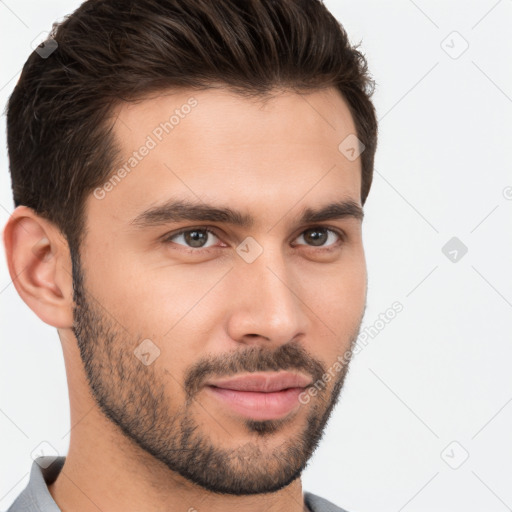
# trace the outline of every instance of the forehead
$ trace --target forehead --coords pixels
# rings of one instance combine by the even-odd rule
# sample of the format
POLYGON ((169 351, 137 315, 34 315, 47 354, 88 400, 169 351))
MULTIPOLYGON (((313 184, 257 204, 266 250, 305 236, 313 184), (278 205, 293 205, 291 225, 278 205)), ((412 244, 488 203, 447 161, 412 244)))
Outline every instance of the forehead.
POLYGON ((302 208, 338 200, 344 197, 360 204, 361 167, 359 158, 350 160, 340 148, 348 137, 355 137, 356 129, 347 104, 336 89, 327 89, 304 94, 282 91, 264 100, 244 97, 223 88, 199 91, 187 90, 165 92, 136 102, 119 104, 114 112, 114 135, 120 148, 119 159, 111 177, 102 188, 103 199, 99 200, 98 195, 89 197, 87 206, 90 215, 110 216, 126 224, 147 208, 165 202, 171 197, 195 202, 220 203, 241 211, 248 210, 265 222, 272 222, 273 217, 296 205, 302 208))

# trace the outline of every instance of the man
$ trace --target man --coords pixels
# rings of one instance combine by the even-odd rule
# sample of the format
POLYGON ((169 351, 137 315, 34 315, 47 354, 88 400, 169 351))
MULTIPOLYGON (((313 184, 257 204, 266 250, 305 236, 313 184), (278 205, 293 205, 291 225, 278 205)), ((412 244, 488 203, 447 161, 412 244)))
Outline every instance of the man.
POLYGON ((362 236, 363 207, 371 185, 378 129, 365 59, 349 42, 345 32, 319 0, 89 0, 52 31, 51 37, 30 56, 8 104, 8 144, 15 208, 3 232, 10 274, 20 296, 42 321, 57 328, 62 345, 68 379, 72 429, 67 457, 40 456, 33 463, 28 485, 9 511, 170 511, 340 511, 334 504, 301 488, 301 475, 320 440, 341 391, 366 305, 367 278, 362 236))

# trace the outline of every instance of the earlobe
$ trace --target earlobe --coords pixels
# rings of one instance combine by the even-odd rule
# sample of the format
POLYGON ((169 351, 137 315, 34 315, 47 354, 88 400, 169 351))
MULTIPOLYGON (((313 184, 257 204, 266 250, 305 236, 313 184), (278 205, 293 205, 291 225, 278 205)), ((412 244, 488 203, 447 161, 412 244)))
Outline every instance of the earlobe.
POLYGON ((39 216, 31 209, 25 206, 20 206, 14 211, 4 229, 4 244, 10 276, 17 291, 22 299, 38 317, 46 323, 58 328, 71 328, 73 320, 73 311, 71 265, 68 246, 57 228, 47 220, 39 216))

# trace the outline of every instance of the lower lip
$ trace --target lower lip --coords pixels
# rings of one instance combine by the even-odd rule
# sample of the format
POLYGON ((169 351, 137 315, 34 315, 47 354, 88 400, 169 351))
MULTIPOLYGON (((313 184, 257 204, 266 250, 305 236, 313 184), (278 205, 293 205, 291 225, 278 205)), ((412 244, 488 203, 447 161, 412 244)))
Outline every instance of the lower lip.
POLYGON ((211 393, 233 410, 242 415, 258 420, 267 420, 280 418, 290 413, 300 405, 299 396, 304 390, 304 388, 290 388, 285 390, 274 392, 263 392, 241 391, 207 386, 211 393))

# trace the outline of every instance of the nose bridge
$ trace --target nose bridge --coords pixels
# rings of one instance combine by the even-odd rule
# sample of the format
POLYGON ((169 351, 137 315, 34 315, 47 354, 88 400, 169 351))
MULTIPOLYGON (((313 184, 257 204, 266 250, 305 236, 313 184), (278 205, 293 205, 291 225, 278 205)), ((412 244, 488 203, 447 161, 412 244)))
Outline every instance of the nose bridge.
POLYGON ((235 278, 237 283, 233 309, 230 320, 231 336, 235 339, 240 339, 247 335, 258 335, 277 343, 286 343, 305 330, 307 318, 297 290, 298 288, 293 271, 281 248, 277 247, 272 248, 266 247, 258 258, 251 263, 239 261, 236 267, 235 278))

